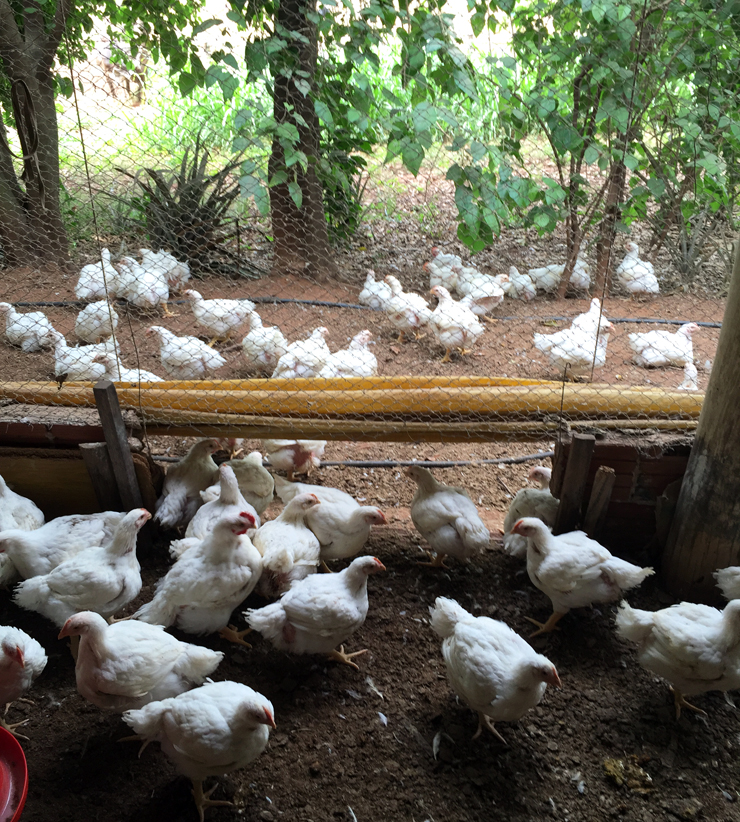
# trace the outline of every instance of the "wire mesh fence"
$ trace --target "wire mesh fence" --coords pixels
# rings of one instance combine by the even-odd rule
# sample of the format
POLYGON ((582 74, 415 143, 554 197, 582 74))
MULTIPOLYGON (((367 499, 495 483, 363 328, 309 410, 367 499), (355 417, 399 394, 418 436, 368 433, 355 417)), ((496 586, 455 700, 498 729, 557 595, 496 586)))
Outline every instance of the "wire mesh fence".
MULTIPOLYGON (((740 130, 737 94, 726 81, 737 65, 736 35, 721 13, 711 19, 698 7, 676 22, 669 6, 583 2, 579 37, 566 8, 477 11, 406 13, 406 34, 389 34, 372 65, 367 44, 348 60, 362 14, 322 6, 319 19, 280 20, 269 36, 232 11, 204 9, 185 64, 165 60, 162 43, 138 29, 97 21, 83 49, 70 46, 70 27, 58 39, 55 100, 24 78, 0 36, 3 117, 0 174, 4 192, 0 238, 5 336, 1 350, 2 400, 20 404, 93 405, 90 383, 104 376, 117 381, 122 404, 159 432, 415 440, 548 437, 569 427, 691 429, 697 418, 719 335, 736 225, 734 150, 740 130), (310 44, 293 49, 291 66, 275 62, 275 40, 291 27, 310 44), (328 33, 343 27, 346 38, 342 60, 328 33)), ((25 42, 35 36, 26 20, 25 42)))

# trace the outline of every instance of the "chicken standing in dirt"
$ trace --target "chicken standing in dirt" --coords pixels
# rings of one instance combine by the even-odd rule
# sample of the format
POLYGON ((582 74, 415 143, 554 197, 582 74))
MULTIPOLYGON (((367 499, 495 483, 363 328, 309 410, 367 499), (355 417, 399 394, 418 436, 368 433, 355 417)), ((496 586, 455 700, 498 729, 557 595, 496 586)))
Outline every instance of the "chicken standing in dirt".
POLYGON ((535 652, 530 645, 503 622, 482 616, 475 618, 452 599, 437 597, 434 608, 430 608, 432 629, 443 639, 442 650, 449 682, 456 694, 478 714, 479 722, 473 740, 480 735, 484 726, 503 742, 503 738, 493 725, 496 720, 511 721, 520 719, 527 711, 539 704, 548 684, 560 688, 561 684, 556 668, 545 656, 535 652))
POLYGON ((384 571, 385 567, 377 558, 366 556, 356 558, 346 569, 334 574, 316 574, 293 584, 289 591, 278 601, 260 609, 247 610, 244 614, 250 627, 259 632, 278 649, 299 654, 326 654, 331 658, 358 669, 352 659, 366 652, 345 653, 342 643, 363 625, 368 611, 367 581, 369 575, 384 571))
POLYGON ((254 526, 254 517, 244 511, 240 515, 223 517, 203 541, 184 552, 166 575, 158 582, 154 598, 135 613, 133 618, 156 625, 175 626, 190 634, 201 635, 217 632, 224 638, 237 643, 247 645, 242 638, 243 632, 239 632, 228 625, 232 611, 250 594, 258 582, 262 567, 261 557, 245 532, 254 526))
POLYGON ((529 517, 518 520, 512 532, 528 538, 527 557, 527 570, 532 583, 550 598, 554 611, 545 624, 526 618, 539 628, 531 637, 555 630, 558 622, 571 609, 598 603, 614 602, 622 597, 623 592, 637 586, 648 576, 654 573, 653 568, 641 568, 612 555, 606 548, 579 530, 555 536, 541 520, 529 517))
POLYGON ((261 754, 267 745, 270 728, 275 728, 273 705, 264 696, 245 685, 230 681, 207 684, 176 697, 152 703, 138 710, 127 711, 123 718, 146 744, 153 741, 159 742, 162 750, 181 772, 192 781, 194 797, 200 821, 204 822, 204 808, 211 806, 234 806, 233 802, 222 800, 211 800, 210 796, 216 786, 204 793, 203 782, 207 777, 222 775, 247 766, 261 754))
POLYGON ((223 658, 224 654, 200 646, 180 641, 165 632, 163 626, 149 624, 135 620, 123 620, 110 625, 98 614, 86 610, 69 618, 62 628, 58 638, 80 636, 75 669, 77 689, 81 696, 104 711, 120 712, 140 707, 151 702, 176 696, 201 684, 211 675, 223 658))
POLYGON ((14 600, 18 606, 41 613, 61 628, 70 616, 81 611, 94 611, 106 618, 111 617, 136 597, 142 588, 140 567, 136 554, 137 533, 151 517, 149 511, 139 508, 126 513, 116 531, 110 543, 104 546, 84 549, 71 558, 64 561, 47 574, 34 577, 23 582, 16 588, 14 600))
POLYGON ((157 503, 155 518, 162 526, 171 528, 188 524, 203 503, 200 493, 218 480, 218 468, 211 455, 222 448, 221 444, 215 439, 204 439, 196 442, 179 462, 169 469, 165 478, 162 494, 157 503))
POLYGON ((712 690, 728 691, 740 688, 740 600, 732 600, 723 611, 701 604, 683 602, 655 612, 634 609, 626 602, 621 602, 616 620, 617 634, 638 644, 638 660, 646 670, 663 678, 670 683, 674 698, 676 719, 680 718, 681 709, 685 708, 706 716, 705 712, 686 701, 685 696, 693 696, 712 690))
MULTIPOLYGON (((254 451, 241 458, 235 459, 233 458, 226 463, 234 472, 239 486, 239 490, 250 506, 254 508, 260 518, 274 498, 274 481, 272 475, 263 465, 262 454, 258 451, 254 451)), ((213 485, 200 494, 204 504, 214 500, 220 495, 220 489, 218 485, 213 485)), ((228 440, 227 442, 237 448, 242 441, 238 440, 228 440)))
POLYGON ((311 493, 317 497, 321 504, 308 509, 305 522, 319 540, 321 552, 320 559, 325 566, 326 560, 355 557, 366 544, 372 525, 386 525, 387 521, 381 510, 374 506, 360 506, 349 494, 336 488, 298 483, 292 483, 276 475, 275 480, 276 493, 286 505, 299 494, 311 493))
POLYGON ((292 482, 296 474, 310 474, 311 470, 320 466, 326 445, 326 441, 302 440, 279 440, 264 440, 263 445, 267 454, 267 458, 274 469, 286 471, 288 480, 292 482))
POLYGON ((416 482, 418 487, 410 508, 412 521, 417 529, 430 545, 435 556, 433 561, 419 564, 445 568, 444 557, 448 555, 462 560, 477 554, 489 545, 490 533, 481 520, 475 506, 464 489, 446 485, 436 480, 429 470, 416 464, 407 470, 406 474, 416 482))
POLYGON ((288 503, 278 517, 259 528, 253 538, 253 544, 262 556, 262 573, 259 583, 259 592, 267 598, 273 599, 287 591, 295 581, 303 579, 316 572, 319 562, 320 545, 318 539, 306 524, 306 518, 309 511, 321 505, 315 494, 305 493, 296 496, 288 503))
POLYGON ((541 466, 536 466, 528 473, 528 480, 536 482, 541 486, 536 489, 527 487, 519 490, 512 501, 505 518, 503 528, 504 536, 503 543, 504 551, 509 555, 525 559, 527 552, 527 540, 519 535, 510 532, 517 521, 525 517, 534 517, 540 519, 549 527, 553 527, 558 507, 560 502, 549 492, 549 485, 552 473, 551 469, 541 466))
MULTIPOLYGON (((0 703, 5 705, 5 714, 13 702, 21 698, 29 689, 34 681, 43 671, 47 662, 47 656, 42 646, 36 640, 20 629, 8 626, 0 626, 0 703)), ((25 724, 28 720, 10 725, 0 717, 0 726, 17 736, 15 729, 25 724)))

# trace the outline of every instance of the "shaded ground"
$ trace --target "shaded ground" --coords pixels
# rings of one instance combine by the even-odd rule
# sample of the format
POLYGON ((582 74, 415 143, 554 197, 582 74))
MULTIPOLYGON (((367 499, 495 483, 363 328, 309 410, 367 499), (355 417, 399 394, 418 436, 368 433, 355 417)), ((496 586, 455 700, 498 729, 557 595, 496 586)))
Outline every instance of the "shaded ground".
MULTIPOLYGON (((717 693, 696 700, 708 713, 707 720, 691 714, 676 722, 668 688, 637 666, 633 648, 614 637, 612 606, 576 612, 563 619, 561 631, 533 643, 558 666, 564 690, 548 690, 541 705, 516 724, 500 724, 507 746, 487 734, 472 743, 477 718, 463 705, 457 703, 445 679, 439 640, 428 625, 428 607, 438 595, 453 596, 472 612, 500 618, 526 636, 531 628, 524 616, 547 617, 547 599, 531 585, 521 562, 505 556, 497 545, 467 565, 455 563, 449 572, 418 567, 423 542, 407 520, 413 485, 398 470, 322 468, 318 481, 339 486, 388 512, 390 525, 373 531, 367 551, 381 557, 389 571, 370 580, 370 612, 365 626, 348 642, 348 650, 368 648, 358 672, 312 657, 289 658, 255 637, 253 650, 239 649, 208 637, 203 643, 227 653, 214 678, 241 680, 272 699, 278 726, 265 753, 252 768, 220 778, 215 798, 234 798, 239 808, 207 810, 207 820, 397 821, 474 822, 491 819, 632 820, 740 820, 739 716, 717 693), (650 777, 621 787, 605 775, 605 760, 634 758, 650 777)), ((5 595, 0 602, 0 622, 20 626, 40 639, 51 659, 31 693, 36 705, 19 704, 10 710, 9 721, 28 716, 26 751, 32 776, 25 822, 112 820, 194 822, 197 818, 187 784, 153 744, 137 759, 137 745, 116 742, 128 729, 117 717, 104 716, 75 693, 72 657, 45 619, 16 609, 5 595)), ((444 480, 466 486, 492 529, 500 523, 507 503, 506 488, 514 492, 523 482, 530 465, 447 469, 436 472, 444 480)), ((397 459, 487 458, 546 450, 551 442, 522 445, 392 445, 397 459)), ((387 444, 330 444, 326 458, 388 458, 387 444)), ((142 599, 150 598, 154 580, 168 568, 163 541, 143 559, 146 579, 142 599)), ((653 610, 671 601, 651 582, 629 598, 633 604, 653 610)), ((263 602, 254 595, 247 606, 263 602)))

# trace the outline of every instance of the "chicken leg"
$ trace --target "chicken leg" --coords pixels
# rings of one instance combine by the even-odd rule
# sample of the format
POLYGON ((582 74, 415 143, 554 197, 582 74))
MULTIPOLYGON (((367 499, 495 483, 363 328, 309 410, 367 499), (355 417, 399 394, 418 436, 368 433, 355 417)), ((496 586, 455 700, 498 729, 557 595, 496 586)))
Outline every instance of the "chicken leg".
POLYGON ((443 363, 447 363, 451 361, 450 354, 451 356, 451 351, 448 347, 445 352, 443 359, 439 362, 443 363))
POLYGON ((559 630, 556 626, 565 614, 554 611, 545 623, 542 623, 530 617, 525 617, 526 620, 529 621, 538 627, 538 630, 531 634, 530 638, 534 637, 557 630, 559 630))
POLYGON ((162 303, 163 315, 165 317, 174 317, 179 316, 177 313, 173 312, 169 309, 168 302, 166 301, 162 303))
POLYGON ((29 719, 22 720, 21 722, 10 724, 4 718, 13 702, 10 702, 6 704, 4 713, 2 718, 0 718, 0 726, 8 731, 17 738, 29 740, 29 737, 18 733, 14 730, 28 723, 29 719))
POLYGON ((226 800, 211 800, 210 796, 218 785, 215 785, 206 792, 203 791, 203 785, 202 780, 198 780, 192 779, 193 787, 192 793, 199 815, 200 822, 204 822, 204 811, 206 807, 217 806, 227 806, 234 807, 236 803, 226 800))
POLYGON ((334 573, 328 566, 324 560, 320 560, 320 567, 323 573, 334 573))
POLYGON ((218 632, 220 637, 230 642, 250 648, 252 647, 250 644, 244 641, 243 637, 251 633, 253 629, 250 628, 240 631, 233 625, 229 624, 218 632))
POLYGON ((481 712, 478 712, 479 723, 476 732, 472 738, 474 740, 480 736, 484 727, 492 733, 504 744, 507 744, 504 739, 495 727, 493 720, 488 716, 481 712))
POLYGON ((434 558, 435 559, 431 559, 431 553, 427 551, 427 555, 430 557, 430 561, 426 562, 418 562, 417 565, 425 567, 441 568, 445 569, 449 569, 449 566, 445 565, 444 560, 446 554, 439 553, 435 553, 434 558))
POLYGON ((676 713, 676 720, 679 721, 681 714, 681 709, 684 708, 688 709, 706 717, 707 713, 703 710, 693 705, 686 701, 682 693, 676 688, 670 686, 670 689, 673 694, 676 713))
POLYGON ((343 644, 339 649, 331 651, 327 656, 331 659, 346 664, 358 670, 359 670, 359 666, 352 662, 353 657, 367 653, 367 649, 365 649, 351 653, 345 653, 343 644))

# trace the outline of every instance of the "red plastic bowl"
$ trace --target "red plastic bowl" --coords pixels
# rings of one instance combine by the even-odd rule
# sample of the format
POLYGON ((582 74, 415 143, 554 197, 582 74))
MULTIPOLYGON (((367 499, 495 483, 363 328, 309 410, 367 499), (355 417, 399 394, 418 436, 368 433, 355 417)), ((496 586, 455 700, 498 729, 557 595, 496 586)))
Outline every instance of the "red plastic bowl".
POLYGON ((0 822, 16 822, 20 819, 27 795, 28 785, 28 773, 26 759, 21 746, 16 738, 4 728, 0 727, 0 822))

